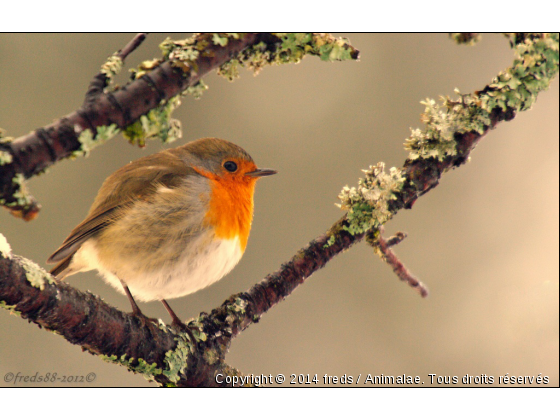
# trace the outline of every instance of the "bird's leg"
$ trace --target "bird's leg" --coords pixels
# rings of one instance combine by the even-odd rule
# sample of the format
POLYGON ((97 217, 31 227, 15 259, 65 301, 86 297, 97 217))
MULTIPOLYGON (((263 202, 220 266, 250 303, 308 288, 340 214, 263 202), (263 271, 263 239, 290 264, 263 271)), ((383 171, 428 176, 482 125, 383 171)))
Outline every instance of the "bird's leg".
POLYGON ((186 326, 179 318, 166 301, 166 300, 162 299, 161 302, 170 315, 172 319, 172 325, 178 327, 182 329, 186 328, 186 326))
POLYGON ((172 326, 176 327, 186 332, 189 336, 193 344, 197 342, 189 326, 185 325, 179 318, 166 301, 166 300, 162 299, 161 302, 166 309, 170 315, 172 319, 172 326))
POLYGON ((125 282, 121 279, 119 279, 122 285, 132 307, 132 316, 139 318, 145 325, 147 320, 148 321, 154 322, 157 324, 158 322, 155 318, 150 318, 144 315, 136 303, 128 287, 125 282))
POLYGON ((120 279, 118 280, 120 280, 126 294, 132 307, 132 315, 135 316, 143 316, 143 314, 138 306, 135 301, 128 287, 124 281, 120 279))

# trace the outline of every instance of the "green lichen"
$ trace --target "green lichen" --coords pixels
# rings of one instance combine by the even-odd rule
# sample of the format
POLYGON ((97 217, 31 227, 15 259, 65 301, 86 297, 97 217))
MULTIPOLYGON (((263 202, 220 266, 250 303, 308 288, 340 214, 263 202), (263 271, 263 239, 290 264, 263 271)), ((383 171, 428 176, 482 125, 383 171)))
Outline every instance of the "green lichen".
POLYGON ((194 97, 194 99, 200 99, 203 93, 207 90, 208 90, 208 86, 201 80, 199 82, 194 85, 187 88, 183 93, 188 94, 194 97))
POLYGON ((197 59, 200 54, 201 53, 197 50, 193 48, 185 48, 183 49, 177 49, 171 52, 169 59, 172 60, 177 60, 183 62, 193 61, 197 59))
POLYGON ((109 126, 101 126, 97 127, 97 133, 96 140, 102 142, 104 142, 115 136, 119 131, 116 124, 113 124, 109 126))
POLYGON ((243 66, 242 62, 234 58, 221 65, 218 70, 218 74, 224 77, 230 81, 232 81, 240 76, 239 73, 239 68, 243 66))
MULTIPOLYGON (((131 75, 131 79, 134 80, 139 78, 153 70, 164 62, 163 58, 143 61, 136 69, 130 69, 131 75)), ((183 50, 179 53, 173 54, 172 58, 178 61, 190 62, 198 57, 199 51, 194 49, 196 45, 188 45, 189 50, 183 50)), ((196 84, 187 88, 181 95, 190 95, 198 100, 209 87, 200 79, 196 84)), ((178 41, 173 41, 168 38, 160 46, 164 52, 164 57, 168 60, 170 54, 177 45, 184 45, 178 41)))
POLYGON ((155 375, 159 375, 162 373, 162 369, 158 368, 156 363, 149 364, 140 358, 138 359, 138 363, 134 368, 134 372, 142 374, 147 380, 154 380, 155 375))
POLYGON ((248 303, 246 299, 240 297, 236 297, 235 301, 232 304, 228 305, 228 312, 231 312, 235 317, 239 318, 243 317, 246 313, 246 308, 248 303))
MULTIPOLYGON (((205 49, 212 44, 224 47, 228 44, 230 40, 236 40, 241 38, 245 34, 241 33, 208 33, 207 36, 201 36, 201 34, 195 33, 192 37, 182 40, 173 40, 169 38, 165 39, 159 46, 163 54, 163 59, 172 61, 177 60, 185 62, 194 60, 201 54, 206 54, 205 49)), ((192 63, 183 63, 188 64, 192 65, 192 63)))
POLYGON ((102 354, 99 356, 103 361, 111 363, 120 364, 126 363, 127 359, 126 360, 126 355, 121 356, 121 358, 118 358, 118 356, 114 355, 109 356, 102 354))
POLYGON ((296 63, 302 60, 305 55, 313 55, 318 56, 324 61, 340 61, 358 58, 358 52, 352 47, 347 39, 343 38, 337 38, 325 33, 275 33, 281 40, 281 45, 274 58, 281 63, 289 62, 290 63, 296 63))
POLYGON ((159 47, 162 52, 164 60, 168 60, 171 53, 175 50, 179 48, 183 48, 194 45, 194 36, 188 39, 180 40, 173 40, 169 37, 159 44, 159 47))
POLYGON ((163 331, 167 333, 167 332, 171 332, 171 328, 161 319, 158 319, 158 328, 163 331))
POLYGON ((6 309, 7 310, 11 312, 9 313, 19 316, 21 316, 21 312, 16 310, 16 305, 8 305, 5 301, 1 300, 0 301, 0 308, 6 309))
POLYGON ((6 238, 0 232, 0 255, 4 258, 9 259, 13 256, 12 255, 11 247, 6 238))
POLYGON ((8 152, 0 150, 0 166, 8 164, 12 162, 13 160, 13 156, 8 152))
MULTIPOLYGON (((226 315, 222 326, 222 330, 229 334, 233 334, 233 329, 237 321, 245 318, 246 314, 246 309, 248 304, 247 300, 243 297, 237 295, 229 299, 226 308, 226 315)), ((225 353, 226 349, 225 348, 221 350, 225 353)))
POLYGON ((106 75, 106 77, 110 80, 117 74, 121 71, 123 64, 122 59, 115 53, 114 55, 110 56, 107 60, 101 67, 100 72, 106 75))
POLYGON ((27 189, 24 176, 21 174, 17 174, 12 178, 12 182, 14 189, 12 196, 14 200, 9 202, 2 198, 0 200, 0 204, 9 207, 20 207, 23 209, 27 209, 34 205, 34 202, 27 189))
POLYGON ((214 33, 212 36, 212 41, 215 45, 226 46, 228 43, 230 39, 239 39, 241 35, 240 33, 214 33))
MULTIPOLYGON (((203 332, 201 324, 200 326, 199 324, 198 328, 192 329, 190 330, 194 337, 197 342, 204 342, 206 341, 208 337, 207 337, 206 333, 203 332)), ((193 324, 196 326, 196 320, 193 324)))
POLYGON ((323 248, 327 248, 331 246, 335 243, 336 239, 335 235, 333 234, 332 233, 329 237, 329 238, 326 243, 323 247, 323 248))
POLYGON ((40 207, 29 193, 26 186, 24 176, 21 174, 16 174, 12 179, 12 196, 8 199, 0 196, 0 205, 7 207, 14 216, 23 218, 25 220, 32 220, 36 215, 40 207))
POLYGON ((113 355, 109 356, 103 355, 100 356, 102 360, 106 361, 106 362, 118 364, 126 367, 130 371, 143 375, 145 379, 151 381, 155 380, 155 376, 162 374, 162 369, 157 367, 157 363, 148 364, 144 359, 140 358, 136 361, 134 357, 128 358, 126 354, 120 357, 113 355))
POLYGON ((197 33, 190 38, 182 40, 172 40, 168 38, 162 42, 159 46, 163 54, 163 60, 170 62, 172 66, 176 67, 185 72, 192 71, 196 73, 198 67, 195 60, 201 55, 205 53, 204 49, 210 44, 206 39, 197 40, 197 33))
POLYGON ((493 109, 498 107, 505 111, 508 108, 517 111, 529 110, 537 98, 538 93, 548 88, 552 80, 558 72, 559 56, 559 33, 546 34, 534 35, 529 34, 520 39, 515 35, 509 35, 510 40, 514 47, 515 59, 511 67, 499 73, 492 83, 479 93, 481 107, 489 112, 493 109))
POLYGON ((78 139, 81 145, 80 149, 74 152, 74 156, 81 156, 86 155, 90 150, 96 146, 95 138, 92 131, 89 128, 82 131, 79 136, 78 139))
POLYGON ((172 113, 181 103, 179 96, 175 96, 166 102, 162 102, 158 107, 151 110, 145 115, 143 115, 136 121, 123 129, 122 134, 130 143, 143 147, 146 145, 146 141, 155 139, 159 139, 164 143, 170 143, 182 137, 181 126, 180 121, 171 118, 172 113))
POLYGON ((13 141, 13 137, 9 136, 6 135, 7 131, 5 129, 1 128, 0 129, 0 143, 8 143, 13 141))
POLYGON ((94 137, 92 130, 86 129, 81 132, 78 138, 80 144, 80 148, 72 152, 72 157, 88 156, 92 149, 104 143, 120 132, 116 124, 112 124, 109 126, 100 126, 96 128, 96 134, 94 137))
POLYGON ((558 34, 544 34, 539 36, 528 36, 521 40, 511 41, 515 48, 515 58, 513 66, 499 73, 489 85, 482 91, 471 94, 462 95, 456 90, 461 99, 453 101, 448 97, 442 99, 440 105, 430 98, 421 103, 426 107, 421 119, 426 125, 425 130, 413 129, 411 135, 405 142, 405 149, 410 151, 409 160, 434 158, 440 161, 456 154, 456 135, 471 132, 482 134, 486 132, 490 125, 490 115, 496 109, 503 111, 510 111, 513 115, 520 111, 528 110, 534 103, 539 92, 547 88, 553 78, 558 72, 558 34))
POLYGON ((457 89, 455 92, 461 96, 461 101, 453 101, 449 98, 441 98, 442 105, 437 104, 432 98, 421 102, 426 108, 420 119, 426 124, 425 130, 411 129, 411 136, 405 140, 405 149, 410 151, 408 158, 412 160, 434 158, 440 161, 457 154, 456 148, 457 144, 455 135, 463 133, 474 132, 482 134, 487 130, 490 124, 490 113, 480 107, 478 99, 472 95, 461 95, 457 89))
MULTIPOLYGON (((498 74, 491 84, 481 91, 464 95, 457 90, 458 100, 453 100, 448 97, 442 97, 440 105, 431 99, 421 102, 426 107, 421 119, 426 125, 423 130, 413 129, 411 135, 405 142, 405 149, 409 151, 408 161, 431 159, 442 161, 457 154, 457 138, 466 133, 485 134, 492 125, 491 116, 497 112, 502 112, 512 116, 531 107, 540 91, 546 89, 558 72, 559 56, 559 34, 508 34, 511 44, 515 49, 515 58, 512 66, 498 74)), ((352 234, 362 233, 383 224, 393 216, 387 204, 398 196, 406 181, 400 170, 392 168, 389 175, 384 172, 383 164, 379 164, 366 171, 366 177, 360 180, 357 188, 344 187, 339 197, 342 203, 339 207, 348 211, 347 218, 350 225, 345 228, 352 234)), ((335 240, 333 233, 325 246, 331 246, 335 240)), ((456 41, 467 41, 453 37, 456 41)))
MULTIPOLYGON (((166 325, 160 319, 158 327, 166 332, 171 332, 175 335, 174 339, 177 343, 175 348, 166 352, 163 362, 163 368, 158 368, 156 364, 148 364, 141 359, 137 361, 124 355, 120 357, 114 355, 110 356, 102 355, 101 358, 106 361, 122 365, 133 372, 142 374, 149 380, 154 380, 155 375, 165 375, 170 382, 165 385, 171 387, 176 386, 182 375, 186 374, 188 367, 187 362, 195 350, 195 344, 192 342, 189 333, 178 331, 174 328, 166 325)), ((216 349, 210 348, 205 350, 202 356, 209 365, 219 366, 222 362, 222 354, 225 349, 220 348, 216 349)), ((202 342, 207 340, 206 334, 202 332, 202 318, 197 319, 189 322, 190 333, 194 336, 197 342, 202 342)), ((232 310, 237 311, 244 311, 246 304, 239 299, 232 304, 232 310)))
MULTIPOLYGON (((357 59, 359 53, 344 39, 336 38, 328 34, 317 33, 276 33, 269 40, 250 46, 233 58, 220 66, 217 73, 231 80, 239 77, 239 67, 246 67, 253 70, 256 74, 266 65, 289 63, 297 63, 306 55, 315 55, 326 61, 357 59)), ((195 34, 187 39, 179 40, 165 39, 159 46, 163 55, 162 59, 145 61, 136 69, 131 70, 133 79, 137 79, 167 60, 173 66, 186 73, 196 74, 198 70, 197 60, 201 57, 211 56, 215 53, 210 47, 216 46, 225 47, 233 40, 240 40, 245 33, 209 33, 207 34, 195 34)), ((197 99, 208 87, 199 81, 199 84, 186 89, 185 94, 193 94, 197 99)))
POLYGON ((347 211, 348 226, 343 227, 351 234, 355 235, 366 231, 372 228, 385 224, 393 215, 389 208, 389 202, 395 199, 404 186, 405 180, 400 169, 393 167, 386 174, 384 162, 381 162, 376 165, 372 166, 367 170, 363 170, 365 177, 358 180, 358 187, 351 187, 345 186, 339 195, 342 204, 337 204, 340 208, 347 211))
POLYGON ((212 40, 214 44, 222 46, 226 46, 228 42, 228 38, 226 37, 222 37, 218 34, 220 33, 214 33, 212 37, 212 40))
POLYGON ((203 357, 206 362, 210 365, 214 365, 215 364, 220 360, 220 356, 218 351, 217 350, 212 348, 209 348, 204 351, 203 357))
POLYGON ((185 333, 178 333, 176 336, 177 346, 173 349, 167 352, 164 361, 166 367, 162 372, 171 382, 176 383, 180 378, 179 374, 182 373, 184 374, 187 368, 187 360, 190 354, 192 354, 193 345, 190 341, 188 335, 185 333))
POLYGON ((324 61, 340 61, 358 58, 358 51, 351 46, 348 40, 341 38, 336 38, 329 34, 319 33, 273 33, 278 42, 260 42, 245 49, 238 57, 228 61, 219 68, 218 73, 231 81, 238 77, 240 67, 246 67, 253 70, 256 75, 264 66, 279 64, 298 63, 307 55, 319 56, 324 61))
POLYGON ((324 61, 344 61, 358 58, 358 53, 350 44, 348 40, 344 38, 336 38, 328 34, 313 34, 313 44, 315 48, 311 54, 313 55, 317 55, 324 61))
POLYGON ((44 291, 44 288, 47 283, 52 284, 54 281, 51 275, 38 265, 34 262, 25 258, 19 258, 19 262, 23 268, 26 274, 26 279, 32 286, 37 288, 44 291))
POLYGON ((13 196, 16 200, 17 205, 23 206, 29 203, 28 198, 28 192, 25 183, 24 184, 25 179, 22 174, 16 174, 12 179, 12 183, 17 186, 13 196))
POLYGON ((164 61, 160 59, 151 59, 153 60, 148 60, 141 62, 139 66, 135 69, 128 69, 131 74, 131 79, 133 80, 137 79, 141 77, 150 71, 154 70, 157 67, 164 61))

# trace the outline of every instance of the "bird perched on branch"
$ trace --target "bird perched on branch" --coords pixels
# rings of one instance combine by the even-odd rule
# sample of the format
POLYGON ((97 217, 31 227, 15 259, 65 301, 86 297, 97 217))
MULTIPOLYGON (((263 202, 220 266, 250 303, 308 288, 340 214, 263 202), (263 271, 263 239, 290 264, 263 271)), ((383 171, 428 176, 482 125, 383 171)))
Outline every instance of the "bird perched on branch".
POLYGON ((73 230, 60 247, 49 258, 47 263, 58 263, 50 272, 60 280, 82 271, 97 270, 109 284, 128 297, 133 309, 133 315, 145 318, 133 298, 143 301, 160 300, 171 316, 175 326, 185 327, 165 300, 188 295, 221 279, 238 263, 246 247, 253 215, 253 199, 255 183, 261 177, 276 174, 275 170, 258 168, 248 153, 233 143, 215 138, 204 138, 133 161, 115 172, 105 180, 86 218, 73 230))

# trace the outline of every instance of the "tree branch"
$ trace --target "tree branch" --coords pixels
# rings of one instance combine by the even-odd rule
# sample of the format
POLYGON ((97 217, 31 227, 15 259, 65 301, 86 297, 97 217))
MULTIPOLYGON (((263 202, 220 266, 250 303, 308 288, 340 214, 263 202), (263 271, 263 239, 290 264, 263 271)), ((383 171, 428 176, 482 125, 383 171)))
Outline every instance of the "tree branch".
POLYGON ((279 269, 254 286, 249 291, 232 296, 210 314, 202 313, 188 324, 194 331, 198 342, 192 343, 188 334, 168 327, 160 321, 159 325, 150 322, 142 323, 140 319, 118 310, 91 293, 79 291, 66 283, 57 281, 36 264, 22 257, 12 255, 4 238, 0 237, 0 276, 0 305, 48 330, 55 331, 69 341, 96 355, 102 355, 107 360, 124 365, 129 369, 163 385, 174 384, 180 386, 212 386, 229 385, 216 383, 216 374, 233 369, 223 362, 233 338, 258 319, 272 307, 290 295, 292 291, 336 255, 348 248, 360 239, 360 235, 352 236, 343 229, 345 222, 343 217, 325 234, 312 241, 279 269), (328 240, 337 231, 337 242, 326 248, 328 240))
POLYGON ((126 137, 142 146, 144 142, 144 124, 133 124, 144 117, 147 125, 164 141, 172 141, 181 135, 176 133, 177 128, 170 123, 170 112, 180 103, 177 96, 201 83, 201 77, 213 70, 217 69, 225 76, 232 79, 237 75, 237 66, 245 64, 258 72, 264 65, 299 62, 306 54, 315 55, 326 61, 352 59, 357 59, 359 53, 344 40, 337 39, 327 34, 245 33, 203 33, 182 41, 166 40, 160 47, 164 52, 163 58, 142 63, 133 76, 133 80, 123 87, 111 90, 106 89, 113 75, 119 72, 125 57, 141 44, 145 36, 140 33, 119 52, 109 58, 90 84, 82 107, 49 125, 14 140, 0 137, 0 204, 7 208, 16 216, 28 220, 34 219, 41 207, 25 188, 24 180, 40 173, 55 163, 68 157, 84 155, 122 130, 126 137))
MULTIPOLYGON (((99 127, 113 127, 123 129, 146 113, 198 82, 201 76, 224 63, 256 40, 258 34, 247 34, 238 40, 233 40, 227 46, 211 45, 208 49, 208 54, 199 57, 189 65, 178 66, 177 61, 167 60, 148 73, 113 92, 103 92, 107 79, 106 73, 102 71, 94 78, 82 107, 47 126, 36 130, 11 142, 0 144, 0 150, 12 156, 10 163, 0 166, 0 196, 4 200, 0 204, 7 205, 13 214, 26 220, 32 220, 41 208, 33 197, 29 196, 22 187, 23 178, 27 179, 42 172, 57 161, 68 157, 77 152, 87 153, 94 144, 91 137, 85 137, 89 142, 85 143, 81 135, 86 129, 96 134, 99 127), (11 182, 17 178, 18 182, 11 182)), ((137 37, 117 55, 121 60, 141 42, 142 37, 137 37)), ((208 38, 202 35, 196 42, 203 42, 208 38)))
POLYGON ((146 33, 139 33, 122 49, 117 53, 118 57, 122 60, 124 61, 128 55, 138 48, 145 39, 147 35, 146 33))

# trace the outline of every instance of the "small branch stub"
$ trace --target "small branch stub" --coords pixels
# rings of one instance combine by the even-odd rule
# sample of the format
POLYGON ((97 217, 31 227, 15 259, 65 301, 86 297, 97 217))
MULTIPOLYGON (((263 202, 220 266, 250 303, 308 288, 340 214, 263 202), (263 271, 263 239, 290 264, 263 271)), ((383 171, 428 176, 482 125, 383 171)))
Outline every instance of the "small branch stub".
POLYGON ((428 296, 428 289, 419 279, 410 272, 391 249, 391 247, 402 241, 406 236, 400 232, 387 240, 382 235, 384 230, 382 226, 376 234, 372 232, 366 233, 366 242, 373 247, 375 252, 387 263, 391 266, 396 275, 403 281, 407 283, 419 293, 424 298, 428 296))

